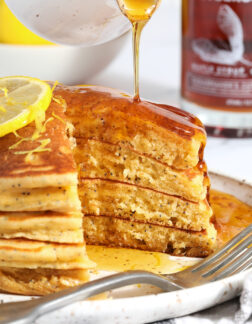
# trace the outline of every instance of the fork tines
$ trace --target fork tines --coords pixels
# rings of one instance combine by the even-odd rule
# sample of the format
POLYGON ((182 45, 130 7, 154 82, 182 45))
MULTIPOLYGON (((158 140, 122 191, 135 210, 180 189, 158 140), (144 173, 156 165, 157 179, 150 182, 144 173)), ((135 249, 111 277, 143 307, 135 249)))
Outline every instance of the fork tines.
POLYGON ((197 273, 209 281, 213 281, 218 280, 222 278, 245 270, 252 266, 252 224, 239 234, 226 244, 223 248, 219 249, 213 254, 193 267, 191 270, 192 273, 197 273))

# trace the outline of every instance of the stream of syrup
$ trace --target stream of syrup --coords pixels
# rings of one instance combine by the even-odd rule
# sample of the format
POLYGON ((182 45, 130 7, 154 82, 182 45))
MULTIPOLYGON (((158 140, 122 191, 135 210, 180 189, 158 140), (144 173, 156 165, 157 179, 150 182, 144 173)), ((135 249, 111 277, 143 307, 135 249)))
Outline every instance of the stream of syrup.
MULTIPOLYGON (((161 274, 177 272, 182 270, 196 263, 198 259, 172 257, 164 253, 152 252, 120 248, 111 248, 100 246, 87 246, 87 252, 92 260, 97 263, 98 270, 111 271, 142 270, 150 271, 161 274)), ((217 231, 217 247, 221 246, 246 227, 252 223, 252 207, 240 201, 236 198, 228 194, 213 190, 210 190, 210 200, 213 210, 215 218, 215 224, 217 231)))
POLYGON ((139 88, 139 49, 141 34, 144 27, 150 19, 158 6, 162 0, 117 0, 119 6, 123 14, 128 18, 132 25, 133 43, 134 72, 134 98, 136 101, 140 101, 139 88))

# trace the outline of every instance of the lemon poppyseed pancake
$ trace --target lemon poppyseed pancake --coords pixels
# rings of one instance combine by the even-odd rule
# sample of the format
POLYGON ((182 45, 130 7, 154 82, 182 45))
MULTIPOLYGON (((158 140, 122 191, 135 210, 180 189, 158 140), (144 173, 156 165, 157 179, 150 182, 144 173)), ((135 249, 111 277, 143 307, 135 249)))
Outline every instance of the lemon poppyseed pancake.
POLYGON ((0 138, 0 186, 1 190, 7 189, 10 190, 23 188, 28 189, 51 187, 61 187, 76 186, 77 182, 77 176, 75 164, 72 154, 71 143, 67 135, 68 129, 67 121, 64 115, 64 107, 58 103, 53 101, 46 112, 46 119, 39 137, 33 135, 36 130, 34 122, 20 129, 16 133, 12 133, 0 138))
POLYGON ((192 257, 204 257, 211 253, 215 242, 216 233, 214 228, 211 224, 203 231, 190 231, 172 227, 155 225, 145 222, 130 221, 112 217, 86 216, 84 218, 84 225, 86 241, 92 244, 100 244, 110 246, 115 246, 133 248, 151 251, 159 251, 180 256, 182 255, 192 257))
POLYGON ((62 243, 82 243, 83 239, 82 218, 83 216, 81 212, 63 213, 48 211, 44 212, 38 211, 36 212, 0 212, 0 226, 1 230, 0 234, 0 238, 24 238, 34 240, 62 243))
POLYGON ((2 290, 10 292, 10 293, 26 295, 43 295, 52 293, 56 291, 79 285, 84 282, 88 281, 89 277, 88 272, 79 269, 75 270, 67 270, 47 269, 39 268, 33 269, 29 269, 10 267, 12 268, 5 267, 1 267, 0 272, 0 286, 2 290))
POLYGON ((177 255, 206 256, 213 250, 216 237, 216 232, 211 222, 212 212, 208 202, 209 181, 206 165, 203 160, 203 153, 206 141, 206 134, 200 121, 190 114, 169 106, 154 104, 144 101, 136 102, 131 97, 116 90, 95 86, 70 87, 58 86, 54 94, 62 99, 67 107, 66 114, 68 121, 72 124, 71 133, 77 143, 73 151, 79 174, 79 196, 82 203, 84 234, 86 243, 137 248, 148 250, 166 252, 177 255))

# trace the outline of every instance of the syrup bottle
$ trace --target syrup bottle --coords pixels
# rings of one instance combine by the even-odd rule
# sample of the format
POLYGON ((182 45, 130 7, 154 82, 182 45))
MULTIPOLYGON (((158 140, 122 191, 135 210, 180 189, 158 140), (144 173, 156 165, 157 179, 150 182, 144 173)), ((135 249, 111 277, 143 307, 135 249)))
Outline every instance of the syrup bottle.
POLYGON ((201 119, 210 135, 229 137, 252 137, 252 19, 252 1, 228 0, 224 1, 216 0, 182 0, 182 107, 196 115, 201 119))

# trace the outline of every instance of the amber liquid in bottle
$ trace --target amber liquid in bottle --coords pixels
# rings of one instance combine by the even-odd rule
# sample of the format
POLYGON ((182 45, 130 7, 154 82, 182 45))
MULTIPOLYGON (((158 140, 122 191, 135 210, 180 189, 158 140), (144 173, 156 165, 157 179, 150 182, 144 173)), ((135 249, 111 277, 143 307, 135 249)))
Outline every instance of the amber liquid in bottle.
POLYGON ((252 137, 252 22, 251 18, 252 12, 252 1, 245 2, 237 0, 229 1, 182 0, 182 104, 183 108, 197 115, 205 124, 209 134, 218 136, 235 137, 252 137))
POLYGON ((117 0, 117 1, 122 12, 130 21, 132 25, 133 41, 133 46, 134 68, 134 97, 135 101, 140 101, 139 88, 139 48, 141 33, 144 27, 152 16, 161 1, 162 0, 117 0))

